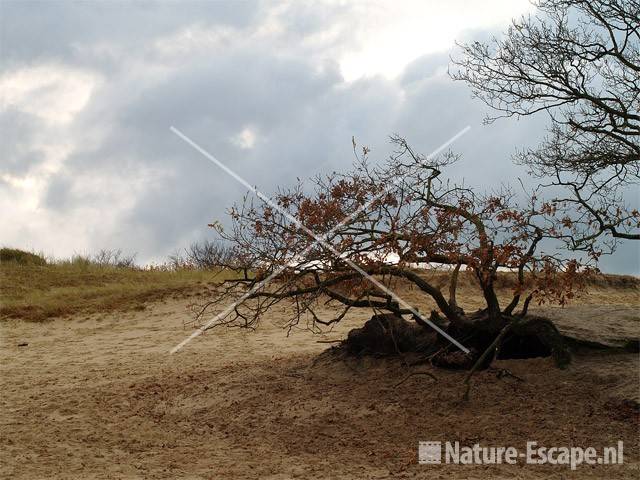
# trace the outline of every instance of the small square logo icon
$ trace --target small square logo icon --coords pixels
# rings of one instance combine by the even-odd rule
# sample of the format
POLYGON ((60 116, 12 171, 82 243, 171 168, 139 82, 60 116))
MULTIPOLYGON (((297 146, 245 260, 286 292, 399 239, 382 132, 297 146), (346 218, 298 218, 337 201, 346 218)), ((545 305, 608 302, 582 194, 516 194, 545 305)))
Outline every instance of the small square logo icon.
POLYGON ((440 464, 442 455, 441 448, 441 442, 437 441, 420 441, 419 444, 418 456, 419 464, 440 464))

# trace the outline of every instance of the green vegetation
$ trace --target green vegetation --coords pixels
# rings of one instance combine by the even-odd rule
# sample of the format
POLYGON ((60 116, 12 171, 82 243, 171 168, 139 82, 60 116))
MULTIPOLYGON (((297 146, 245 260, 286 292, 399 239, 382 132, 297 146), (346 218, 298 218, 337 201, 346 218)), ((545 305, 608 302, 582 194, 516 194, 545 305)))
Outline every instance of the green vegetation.
POLYGON ((5 248, 0 248, 0 262, 3 263, 12 262, 21 265, 44 265, 47 263, 45 258, 43 256, 33 253, 24 251, 19 249, 5 248))
POLYGON ((76 256, 69 260, 46 262, 43 257, 19 250, 3 248, 0 269, 0 319, 17 318, 33 321, 38 321, 81 313, 87 314, 114 311, 141 310, 146 302, 155 301, 171 296, 187 296, 203 290, 206 286, 236 275, 232 271, 212 270, 125 267, 98 263, 92 257, 76 256))

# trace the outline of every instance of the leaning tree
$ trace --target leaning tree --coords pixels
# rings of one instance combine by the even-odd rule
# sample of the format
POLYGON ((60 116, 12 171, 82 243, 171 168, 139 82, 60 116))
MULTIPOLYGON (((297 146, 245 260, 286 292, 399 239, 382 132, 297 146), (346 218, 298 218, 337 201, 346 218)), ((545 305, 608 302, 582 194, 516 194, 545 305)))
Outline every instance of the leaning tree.
POLYGON ((605 239, 612 250, 619 239, 640 239, 640 217, 637 204, 637 188, 640 170, 640 3, 636 0, 541 0, 535 3, 538 15, 515 20, 504 36, 485 43, 478 42, 462 45, 462 55, 453 59, 452 77, 470 85, 475 95, 498 113, 487 118, 488 123, 500 117, 526 116, 546 112, 551 119, 547 136, 537 148, 519 152, 516 159, 529 167, 533 175, 546 178, 555 196, 553 204, 572 220, 567 226, 566 241, 570 248, 589 250, 592 243, 605 239))
MULTIPOLYGON (((483 193, 443 178, 443 171, 459 158, 452 154, 431 158, 416 154, 402 138, 394 137, 395 151, 388 161, 374 166, 368 159, 366 147, 350 173, 314 178, 312 189, 301 185, 277 193, 272 200, 256 204, 249 198, 231 210, 232 227, 220 234, 233 245, 236 265, 250 266, 251 275, 225 281, 211 301, 200 307, 199 318, 233 302, 234 307, 205 328, 213 328, 220 325, 254 328, 264 313, 284 301, 290 315, 284 321, 286 327, 304 327, 316 331, 340 322, 351 309, 370 309, 377 323, 398 349, 398 341, 429 353, 440 352, 440 365, 452 366, 451 344, 445 337, 450 336, 471 350, 468 355, 458 355, 462 367, 474 369, 489 363, 502 343, 518 336, 529 341, 515 342, 522 349, 535 342, 545 348, 561 366, 569 361, 568 352, 555 326, 548 320, 526 314, 531 301, 565 302, 581 289, 599 253, 594 244, 581 263, 551 245, 559 234, 556 208, 533 193, 524 204, 521 196, 507 189, 483 193), (469 313, 456 300, 456 286, 461 271, 472 277, 482 295, 484 308, 469 313), (434 310, 426 314, 394 292, 398 281, 408 284, 433 302, 434 310), (500 275, 512 276, 513 294, 507 301, 500 301, 496 283, 500 275), (445 267, 451 268, 446 286, 428 275, 445 267), (411 325, 410 331, 395 331, 405 325, 411 325), (408 337, 421 338, 419 346, 408 337)), ((361 344, 362 336, 349 334, 351 344, 374 352, 381 346, 361 344)))

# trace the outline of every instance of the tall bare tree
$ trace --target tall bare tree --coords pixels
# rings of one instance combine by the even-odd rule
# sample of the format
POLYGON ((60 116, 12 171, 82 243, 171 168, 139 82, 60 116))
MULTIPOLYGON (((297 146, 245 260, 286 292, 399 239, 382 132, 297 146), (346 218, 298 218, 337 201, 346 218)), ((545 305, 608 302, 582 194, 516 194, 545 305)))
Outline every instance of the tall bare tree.
POLYGON ((516 156, 518 161, 528 166, 533 174, 547 178, 554 195, 554 206, 564 218, 565 233, 560 235, 573 249, 588 250, 595 241, 604 240, 614 249, 617 239, 640 239, 637 186, 640 172, 640 3, 636 0, 542 0, 536 3, 538 15, 514 21, 503 37, 484 43, 478 42, 462 45, 462 57, 453 59, 452 77, 470 84, 474 95, 498 112, 485 120, 491 122, 501 117, 524 116, 545 112, 551 117, 548 135, 537 148, 519 152, 516 156))

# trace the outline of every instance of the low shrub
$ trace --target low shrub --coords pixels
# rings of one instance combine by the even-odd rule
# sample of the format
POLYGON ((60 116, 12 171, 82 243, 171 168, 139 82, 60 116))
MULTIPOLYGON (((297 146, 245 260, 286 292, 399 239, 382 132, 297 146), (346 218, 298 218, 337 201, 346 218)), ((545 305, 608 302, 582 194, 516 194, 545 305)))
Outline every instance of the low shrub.
POLYGON ((46 260, 43 256, 30 252, 18 249, 8 248, 0 248, 0 262, 4 263, 7 262, 13 262, 22 265, 31 265, 42 266, 47 264, 46 260))

